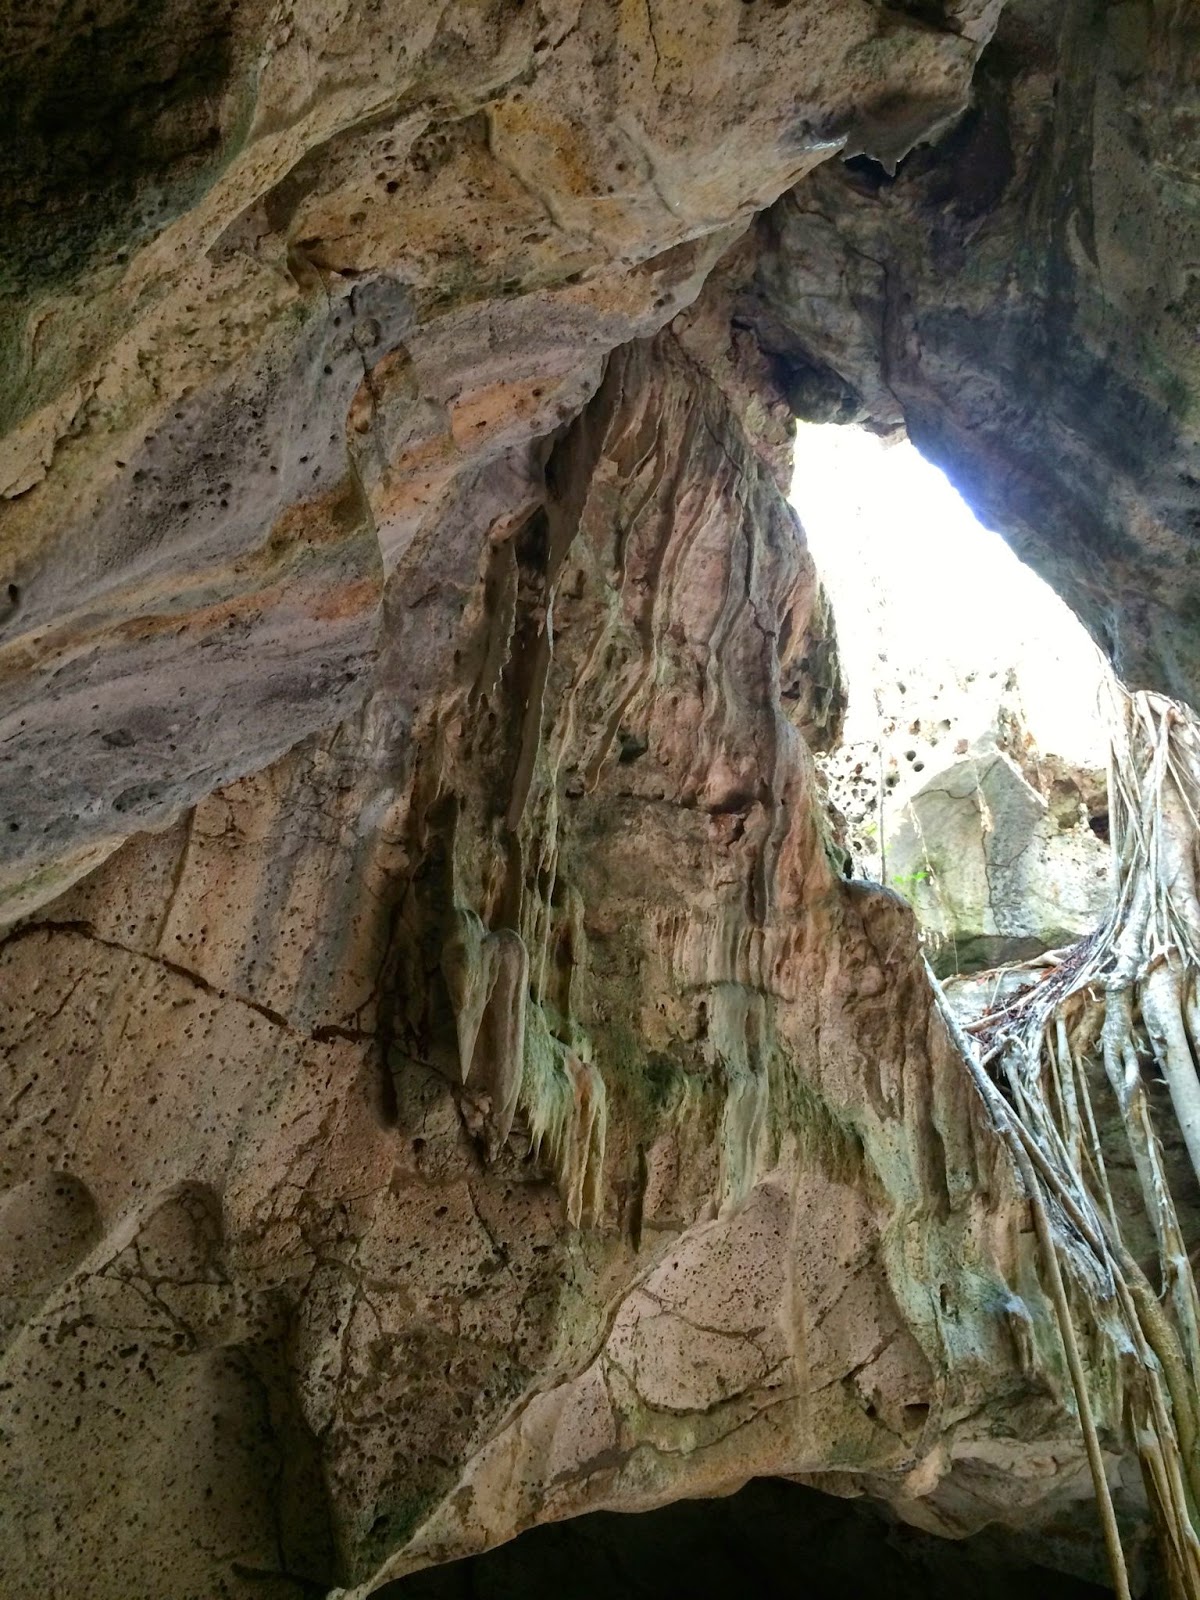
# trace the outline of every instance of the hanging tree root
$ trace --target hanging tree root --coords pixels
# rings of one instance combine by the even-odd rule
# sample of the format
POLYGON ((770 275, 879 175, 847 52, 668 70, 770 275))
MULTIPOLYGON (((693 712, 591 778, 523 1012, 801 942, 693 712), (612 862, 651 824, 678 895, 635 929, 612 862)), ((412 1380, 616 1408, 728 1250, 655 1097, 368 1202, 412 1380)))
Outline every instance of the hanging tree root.
POLYGON ((1200 1179, 1200 720, 1189 709, 1158 695, 1117 693, 1109 777, 1110 830, 1114 854, 1115 898, 1107 923, 1048 969, 1027 969, 1031 981, 1016 998, 963 1029, 953 1016, 935 977, 929 975, 949 1027, 1028 1190, 1051 1299, 1055 1306, 1117 1594, 1128 1595, 1128 1579, 1079 1347, 1083 1330, 1125 1380, 1125 1435, 1139 1459, 1172 1600, 1200 1600, 1200 1295, 1169 1188, 1145 1082, 1151 1069, 1163 1077, 1193 1170, 1200 1179), (1102 1069, 1115 1098, 1157 1247, 1161 1295, 1148 1281, 1125 1242, 1106 1168, 1089 1085, 1089 1066, 1102 1069))

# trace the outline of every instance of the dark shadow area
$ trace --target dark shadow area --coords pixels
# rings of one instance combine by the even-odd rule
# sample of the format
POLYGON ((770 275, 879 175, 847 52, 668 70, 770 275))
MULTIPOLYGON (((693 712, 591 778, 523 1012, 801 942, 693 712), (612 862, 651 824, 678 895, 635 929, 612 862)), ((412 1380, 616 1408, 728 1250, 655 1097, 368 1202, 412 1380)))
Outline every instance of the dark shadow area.
POLYGON ((418 1573, 379 1591, 388 1600, 607 1600, 721 1600, 740 1595, 762 1600, 1053 1600, 1103 1600, 1111 1591, 1023 1560, 1021 1539, 984 1533, 966 1541, 943 1540, 900 1524, 869 1502, 840 1499, 779 1480, 757 1480, 727 1499, 683 1502, 638 1515, 599 1513, 537 1528, 484 1555, 418 1573))

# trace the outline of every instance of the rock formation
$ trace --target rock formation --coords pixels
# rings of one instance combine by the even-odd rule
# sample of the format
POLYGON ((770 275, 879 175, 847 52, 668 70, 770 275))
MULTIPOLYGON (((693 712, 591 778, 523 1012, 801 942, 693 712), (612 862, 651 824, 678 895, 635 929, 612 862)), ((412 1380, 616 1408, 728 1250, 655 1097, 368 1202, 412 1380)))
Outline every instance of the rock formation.
POLYGON ((867 158, 827 163, 761 219, 760 271, 739 313, 773 354, 798 414, 898 424, 1077 611, 1127 681, 1195 701, 1200 688, 1196 588, 1198 232, 1195 186, 1200 163, 1200 19, 1189 5, 1007 0, 973 82, 971 107, 945 139, 916 150, 896 168, 867 158))
POLYGON ((884 1515, 868 1501, 843 1499, 782 1483, 758 1480, 728 1499, 677 1503, 635 1518, 602 1513, 538 1528, 482 1556, 421 1572, 384 1593, 384 1600, 524 1600, 531 1594, 571 1593, 575 1600, 607 1600, 614 1594, 633 1600, 660 1600, 664 1594, 686 1594, 698 1600, 719 1600, 750 1583, 761 1600, 839 1600, 849 1592, 862 1600, 929 1600, 930 1596, 976 1595, 977 1600, 1009 1600, 1014 1594, 1053 1594, 1057 1600, 1101 1600, 1110 1592, 1038 1566, 1025 1548, 1012 1548, 983 1533, 965 1541, 940 1540, 884 1515))
POLYGON ((13 35, 5 236, 18 241, 5 272, 5 622, 0 719, 10 763, 4 825, 14 905, 25 911, 139 826, 159 825, 227 780, 259 768, 360 705, 379 640, 384 581, 403 592, 410 558, 465 516, 473 541, 456 581, 466 581, 488 495, 519 512, 524 450, 580 411, 613 348, 656 331, 695 296, 712 264, 751 218, 830 153, 854 146, 890 161, 963 109, 983 24, 940 31, 857 0, 812 6, 523 4, 377 5, 361 15, 331 2, 279 13, 256 0, 217 7, 190 0, 144 9, 108 0, 68 26, 49 16, 28 18, 13 35))
POLYGON ((877 439, 863 429, 804 425, 798 432, 792 496, 837 615, 853 620, 839 644, 848 704, 840 743, 817 757, 847 875, 885 883, 914 905, 932 966, 942 977, 1018 960, 1070 943, 1100 928, 1110 907, 1111 885, 1107 781, 1109 730, 1104 712, 1117 704, 1111 675, 1075 616, 995 537, 979 527, 945 481, 904 441, 877 439))
MULTIPOLYGON (((5 624, 0 660, 8 937, 0 948, 4 1217, 0 1587, 12 1600, 366 1595, 391 1579, 588 1509, 642 1509, 775 1473, 874 1495, 926 1530, 1067 1529, 1080 1571, 1100 1572, 1083 1452, 1021 1186, 930 997, 909 910, 885 891, 844 883, 826 847, 810 752, 835 737, 841 699, 827 609, 784 496, 789 413, 838 363, 802 290, 809 207, 829 200, 830 313, 861 332, 879 304, 838 276, 864 213, 925 259, 920 202, 999 237, 964 260, 1000 261, 1031 181, 999 186, 970 154, 997 96, 1078 136, 1074 94, 1117 71, 1074 6, 1056 43, 1048 9, 1014 8, 969 86, 998 7, 734 3, 226 6, 101 4, 75 16, 23 20, 8 52, 6 173, 5 624), (1069 88, 1054 110, 1042 63, 1055 58, 1069 88)), ((1101 424, 998 502, 1019 533, 1037 508, 1074 599, 1110 573, 1123 662, 1187 678, 1186 609, 1161 561, 1187 415, 1178 397, 1167 429, 1146 400, 1136 474, 1101 424), (1082 456, 1112 514, 1065 542, 1082 456)), ((886 370, 918 439, 974 425, 1006 383, 1044 404, 979 341, 980 385, 923 398, 886 370)), ((1100 275, 1129 383, 1161 384, 1140 302, 1100 275)), ((1091 1375, 1120 1509, 1138 1523, 1141 1485, 1119 1451, 1120 1381, 1098 1361, 1091 1375)), ((1138 67, 1151 105, 1187 42, 1187 18, 1153 12, 1138 67)), ((941 326, 965 275, 985 301, 995 290, 976 264, 905 292, 941 326)), ((1057 278, 1063 245, 1035 239, 1030 267, 1057 278)), ((1037 322, 1047 304, 1017 283, 1011 305, 1037 322)), ((1060 183, 1063 156, 1023 162, 1060 183)))
POLYGON ((908 802, 888 851, 892 880, 911 902, 926 933, 931 963, 940 976, 992 967, 1069 944, 1093 931, 1103 920, 1110 894, 1107 849, 1078 814, 1062 821, 1004 752, 965 758, 933 776, 908 802))
POLYGON ((961 1530, 1032 1501, 1086 1499, 1087 1489, 1012 1177, 924 990, 910 915, 885 893, 842 884, 824 852, 809 751, 795 724, 821 726, 796 663, 812 650, 813 577, 786 503, 718 386, 665 334, 612 356, 596 398, 539 462, 534 504, 490 519, 465 596, 446 576, 454 542, 428 545, 415 605, 400 598, 377 690, 360 716, 204 802, 174 828, 138 839, 3 945, 10 1203, 26 1221, 6 1371, 10 1593, 87 1564, 97 1535, 85 1512, 131 1496, 130 1520, 109 1537, 94 1593, 206 1585, 343 1577, 361 1587, 598 1504, 638 1507, 775 1471, 853 1474, 934 1527, 961 1530), (405 641, 412 610, 441 617, 446 646, 418 685, 405 641), (176 1464, 169 1495, 145 1505, 141 1466, 156 1449, 176 1464), (55 1218, 79 1216, 66 1250, 55 1218))

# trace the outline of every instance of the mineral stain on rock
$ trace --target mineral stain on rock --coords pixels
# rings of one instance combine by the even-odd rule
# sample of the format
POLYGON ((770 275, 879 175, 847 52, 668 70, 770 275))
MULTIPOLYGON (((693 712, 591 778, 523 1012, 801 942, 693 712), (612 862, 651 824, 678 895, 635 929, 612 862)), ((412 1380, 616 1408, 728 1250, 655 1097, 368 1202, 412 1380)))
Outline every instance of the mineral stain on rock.
MULTIPOLYGON (((0 845, 8 935, 0 945, 0 1501, 0 1589, 14 1600, 364 1595, 547 1522, 727 1493, 764 1474, 870 1496, 931 1535, 1006 1529, 1082 1579, 1102 1572, 1083 1451, 1022 1188, 931 999, 911 914, 893 895, 840 877, 819 803, 812 750, 835 745, 844 702, 831 616, 786 497, 791 417, 806 394, 841 415, 909 425, 1059 582, 1127 670, 1187 692, 1200 654, 1182 596, 1194 538, 1191 294, 1191 21, 1031 0, 886 10, 865 3, 576 5, 148 6, 108 0, 13 24, 0 187, 6 234, 0 605, 0 845), (1123 219, 1132 196, 1156 244, 1140 264, 1123 219)), ((1117 1500, 1137 1551, 1145 1499, 1121 1444, 1118 1376, 1088 1370, 1117 1500)))

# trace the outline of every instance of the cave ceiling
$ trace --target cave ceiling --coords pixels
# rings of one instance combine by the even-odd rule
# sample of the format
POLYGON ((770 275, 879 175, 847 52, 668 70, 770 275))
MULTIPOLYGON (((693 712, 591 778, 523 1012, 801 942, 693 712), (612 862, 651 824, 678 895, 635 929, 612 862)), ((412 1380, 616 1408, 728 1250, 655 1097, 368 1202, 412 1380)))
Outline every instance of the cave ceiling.
MULTIPOLYGON (((811 758, 837 741, 844 702, 833 619, 786 497, 796 415, 906 431, 1075 608, 1129 682, 1200 698, 1200 23, 1188 4, 1021 0, 882 6, 864 0, 80 1, 3 18, 0 304, 0 1079, 0 1589, 13 1600, 357 1597, 550 1521, 727 1492, 762 1474, 873 1497, 930 1534, 1033 1533, 1082 1580, 1102 1575, 1085 1461, 1023 1193, 931 999, 910 911, 885 892, 841 878, 811 758)), ((1098 1357, 1092 1377, 1118 1505, 1137 1549, 1141 1486, 1118 1447, 1121 1381, 1098 1357)))

